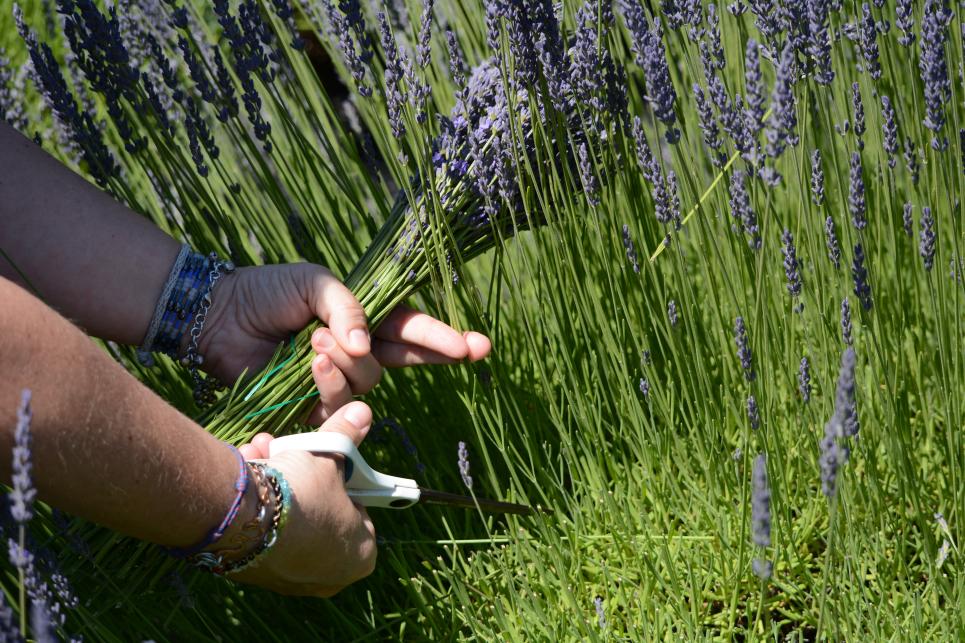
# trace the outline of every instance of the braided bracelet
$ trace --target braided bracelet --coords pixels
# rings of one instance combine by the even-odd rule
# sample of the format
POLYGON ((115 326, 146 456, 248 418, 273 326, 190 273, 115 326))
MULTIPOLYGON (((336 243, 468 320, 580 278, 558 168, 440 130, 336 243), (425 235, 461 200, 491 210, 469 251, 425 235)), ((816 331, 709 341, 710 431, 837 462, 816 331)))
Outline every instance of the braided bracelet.
MULTIPOLYGON (((292 497, 291 489, 281 473, 260 463, 248 463, 252 468, 260 470, 265 486, 269 489, 274 502, 272 516, 261 535, 261 540, 257 546, 242 558, 232 559, 226 554, 236 552, 237 548, 227 550, 199 552, 190 559, 191 563, 200 568, 220 576, 227 574, 240 572, 245 569, 256 566, 263 560, 263 556, 277 541, 279 534, 286 524, 292 497)), ((256 522, 259 526, 263 524, 266 504, 261 500, 260 494, 259 509, 257 517, 245 525, 247 526, 256 522)), ((250 542, 251 538, 243 537, 245 543, 250 542)))
POLYGON ((188 548, 168 548, 168 553, 177 558, 189 558, 196 555, 206 548, 219 541, 236 518, 249 484, 249 473, 247 464, 241 453, 235 447, 228 445, 239 461, 239 474, 234 486, 236 495, 225 516, 221 522, 209 531, 202 541, 188 548))

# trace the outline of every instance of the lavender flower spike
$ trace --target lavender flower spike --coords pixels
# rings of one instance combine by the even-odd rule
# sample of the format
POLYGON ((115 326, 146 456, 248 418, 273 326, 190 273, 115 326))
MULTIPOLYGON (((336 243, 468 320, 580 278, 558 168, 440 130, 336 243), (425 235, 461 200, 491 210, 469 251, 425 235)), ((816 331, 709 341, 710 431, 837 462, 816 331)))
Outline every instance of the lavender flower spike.
POLYGON ((865 188, 864 184, 861 158, 859 152, 854 152, 851 157, 850 164, 850 172, 849 209, 855 229, 862 230, 866 227, 867 223, 865 216, 866 207, 865 200, 865 188))
POLYGON ((578 152, 578 163, 584 190, 590 206, 594 207, 600 204, 599 193, 599 186, 586 143, 581 143, 578 152))
POLYGON ((463 482, 468 489, 472 489, 473 480, 469 473, 468 451, 465 442, 461 441, 458 444, 458 468, 463 482))
POLYGON ((879 51, 877 41, 877 37, 878 31, 877 26, 868 4, 865 2, 862 6, 862 16, 860 30, 860 41, 861 49, 865 62, 865 67, 874 80, 878 80, 881 76, 881 66, 879 60, 879 51))
POLYGON ((832 215, 827 215, 825 222, 825 230, 826 244, 829 259, 836 269, 840 269, 840 249, 835 229, 834 221, 832 215))
POLYGON ((752 350, 749 345, 749 340, 745 324, 743 317, 738 316, 735 320, 734 332, 737 351, 737 356, 740 362, 746 381, 751 382, 755 380, 756 374, 753 368, 752 350))
POLYGON ((930 208, 926 206, 922 208, 922 212, 920 222, 919 252, 923 260, 924 266, 926 271, 930 271, 933 266, 936 247, 936 236, 934 230, 935 221, 930 208))
POLYGON ((865 265, 865 258, 863 249, 861 244, 856 244, 854 248, 854 256, 852 264, 852 275, 854 283, 854 293, 859 299, 865 311, 870 311, 873 306, 871 287, 868 281, 868 274, 865 265))
POLYGON ((33 507, 36 496, 36 490, 33 484, 31 472, 32 468, 31 459, 31 439, 30 426, 32 418, 32 411, 30 405, 32 395, 29 389, 23 389, 21 396, 21 401, 17 411, 17 421, 14 440, 12 471, 12 490, 10 494, 10 514, 19 525, 25 525, 33 518, 33 507))
POLYGON ((607 625, 607 621, 604 610, 603 605, 603 600, 601 596, 596 596, 594 600, 594 606, 598 621, 598 624, 601 629, 606 629, 607 625))
POLYGON ((630 230, 628 225, 624 223, 622 230, 622 236, 627 258, 631 265, 635 273, 639 273, 640 269, 638 260, 630 234, 630 230))
POLYGON ((815 71, 814 78, 817 83, 823 85, 828 85, 833 81, 835 74, 832 68, 831 49, 828 30, 829 0, 810 0, 807 5, 809 39, 808 46, 808 52, 815 62, 815 71))
POLYGON ((782 252, 784 256, 784 268, 787 281, 787 288, 789 293, 792 298, 796 298, 800 296, 802 289, 802 282, 799 269, 800 264, 796 256, 796 250, 792 234, 789 229, 785 229, 782 236, 783 247, 782 252))
POLYGON ((948 27, 952 17, 951 10, 943 0, 926 0, 923 14, 921 38, 921 54, 919 62, 920 73, 924 85, 926 116, 922 123, 934 133, 931 141, 932 149, 943 151, 949 146, 947 137, 939 135, 945 123, 944 105, 951 100, 952 95, 945 49, 948 27))
MULTIPOLYGON (((771 544, 771 521, 770 502, 771 496, 768 479, 765 454, 761 453, 754 460, 752 474, 751 517, 753 543, 759 548, 768 548, 771 544)), ((772 570, 771 562, 762 558, 755 558, 752 563, 753 571, 761 580, 765 580, 771 576, 772 570)))
POLYGON ((760 418, 759 411, 756 399, 753 395, 749 395, 747 399, 747 411, 748 419, 751 429, 756 431, 760 425, 760 418))
POLYGON ((843 354, 836 392, 834 412, 830 420, 825 426, 825 436, 821 443, 821 454, 820 458, 822 489, 826 496, 831 497, 835 494, 837 487, 837 478, 840 466, 847 462, 850 453, 844 442, 846 436, 845 425, 849 417, 853 414, 854 404, 855 376, 856 356, 853 348, 848 347, 843 354))
POLYGON ((676 327, 679 321, 676 301, 672 299, 668 301, 668 318, 672 328, 676 327))
POLYGON ((852 328, 850 302, 846 296, 841 303, 841 320, 840 320, 843 343, 847 346, 851 346, 853 344, 852 337, 852 328))
POLYGON ((745 183, 746 174, 741 170, 735 170, 730 177, 730 204, 732 216, 739 221, 744 233, 748 236, 747 243, 752 250, 759 250, 762 244, 760 233, 755 214, 751 206, 745 183))
POLYGON ((884 95, 881 96, 882 108, 882 122, 883 146, 888 157, 888 164, 889 168, 894 169, 896 165, 896 156, 898 149, 898 130, 895 111, 888 96, 884 95))
POLYGON ((853 129, 857 142, 857 146, 859 151, 864 149, 864 145, 863 136, 866 130, 864 109, 860 89, 860 85, 857 81, 852 84, 852 102, 854 126, 853 129))
POLYGON ((906 202, 903 207, 903 228, 906 235, 910 237, 913 236, 913 210, 914 206, 910 202, 906 202))
POLYGON ((822 165, 822 160, 820 150, 814 149, 811 155, 811 184, 812 200, 816 206, 821 206, 824 201, 824 175, 822 165))
POLYGON ((808 359, 806 356, 801 358, 798 377, 799 391, 801 395, 802 399, 805 404, 809 403, 811 394, 810 371, 810 364, 808 359))
POLYGON ((624 14, 627 26, 632 36, 632 48, 636 56, 636 60, 644 72, 646 82, 647 98, 653 109, 655 115, 666 127, 666 139, 669 144, 674 144, 680 139, 680 133, 676 126, 676 116, 674 110, 676 95, 670 75, 666 54, 662 40, 662 31, 659 19, 654 19, 652 27, 638 0, 628 0, 624 5, 624 14))

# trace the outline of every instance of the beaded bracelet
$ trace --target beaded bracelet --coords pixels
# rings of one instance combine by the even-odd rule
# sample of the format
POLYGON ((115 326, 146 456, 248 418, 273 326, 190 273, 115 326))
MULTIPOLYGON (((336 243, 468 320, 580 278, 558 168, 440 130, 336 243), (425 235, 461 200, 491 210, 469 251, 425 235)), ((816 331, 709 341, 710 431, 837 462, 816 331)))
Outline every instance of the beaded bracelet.
MULTIPOLYGON (((280 472, 261 463, 248 463, 251 467, 260 469, 267 486, 270 490, 274 501, 272 517, 261 537, 261 542, 247 555, 235 560, 226 560, 226 554, 236 549, 200 552, 191 558, 190 562, 196 566, 219 576, 240 572, 245 569, 257 566, 263 560, 263 556, 277 541, 279 534, 286 524, 292 499, 290 486, 280 472)), ((258 525, 263 523, 265 503, 259 502, 258 525)), ((246 537, 245 542, 251 542, 246 537)))
POLYGON ((183 244, 164 286, 142 346, 137 350, 140 362, 148 366, 153 364, 152 352, 161 352, 177 359, 185 333, 190 337, 184 356, 180 358, 181 363, 189 369, 194 383, 194 397, 200 407, 214 400, 215 392, 224 386, 213 378, 202 378, 198 371, 204 359, 198 351, 198 343, 211 303, 211 293, 222 276, 234 272, 236 266, 230 261, 221 261, 215 252, 206 256, 192 251, 188 244, 183 244))
POLYGON ((188 548, 168 548, 168 553, 177 558, 189 558, 196 555, 206 548, 219 541, 236 518, 247 490, 250 478, 247 463, 238 449, 229 445, 239 462, 239 474, 234 486, 236 495, 225 516, 219 524, 210 530, 203 540, 195 545, 188 548))

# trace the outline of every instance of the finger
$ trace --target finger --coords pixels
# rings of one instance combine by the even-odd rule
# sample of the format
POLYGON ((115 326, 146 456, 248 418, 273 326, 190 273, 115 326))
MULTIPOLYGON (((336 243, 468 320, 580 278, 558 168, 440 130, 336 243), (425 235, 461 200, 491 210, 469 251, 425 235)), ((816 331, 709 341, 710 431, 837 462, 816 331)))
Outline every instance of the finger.
POLYGON ((363 356, 353 356, 345 352, 335 339, 332 331, 327 328, 318 328, 312 335, 312 347, 320 354, 324 354, 330 357, 335 366, 346 378, 353 394, 362 394, 372 390, 381 378, 381 365, 370 353, 363 356))
POLYGON ((348 354, 361 357, 370 351, 370 341, 365 311, 351 291, 327 270, 319 266, 314 266, 308 287, 309 292, 306 299, 317 315, 332 331, 337 341, 348 354))
POLYGON ((251 444, 245 444, 238 448, 239 452, 242 454, 243 458, 247 461, 258 459, 260 459, 264 457, 258 449, 258 448, 251 444))
POLYGON ((332 431, 341 433, 349 437, 356 445, 360 444, 368 432, 372 419, 371 409, 363 402, 354 401, 339 408, 318 430, 323 431, 332 431))
POLYGON ((336 367, 332 359, 326 354, 315 355, 311 367, 313 378, 320 395, 321 401, 317 408, 318 414, 318 423, 334 414, 336 410, 352 401, 352 391, 348 382, 340 369, 336 367))
POLYGON ((470 362, 474 362, 483 359, 488 356, 492 348, 491 340, 486 336, 480 333, 473 331, 468 331, 463 334, 469 348, 469 351, 467 356, 470 362))
POLYGON ((378 327, 374 335, 381 339, 398 343, 407 343, 428 349, 455 360, 465 359, 469 352, 469 348, 463 335, 441 321, 421 312, 400 305, 395 308, 378 327))
POLYGON ((251 440, 251 445, 257 449, 259 454, 257 458, 269 458, 269 444, 274 438, 271 434, 265 433, 259 433, 251 440))
POLYGON ((431 364, 454 364, 460 361, 433 350, 406 343, 392 342, 378 339, 373 343, 372 355, 383 367, 394 368, 431 364))

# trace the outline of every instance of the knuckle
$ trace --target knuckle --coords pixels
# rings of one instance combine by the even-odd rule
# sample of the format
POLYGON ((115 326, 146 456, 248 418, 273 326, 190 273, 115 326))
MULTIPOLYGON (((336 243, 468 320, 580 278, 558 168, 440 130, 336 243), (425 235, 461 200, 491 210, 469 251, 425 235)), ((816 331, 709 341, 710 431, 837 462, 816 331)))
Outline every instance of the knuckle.
POLYGON ((358 555, 357 573, 356 580, 366 577, 373 573, 376 567, 378 553, 376 543, 374 538, 370 537, 364 540, 359 546, 358 555))

